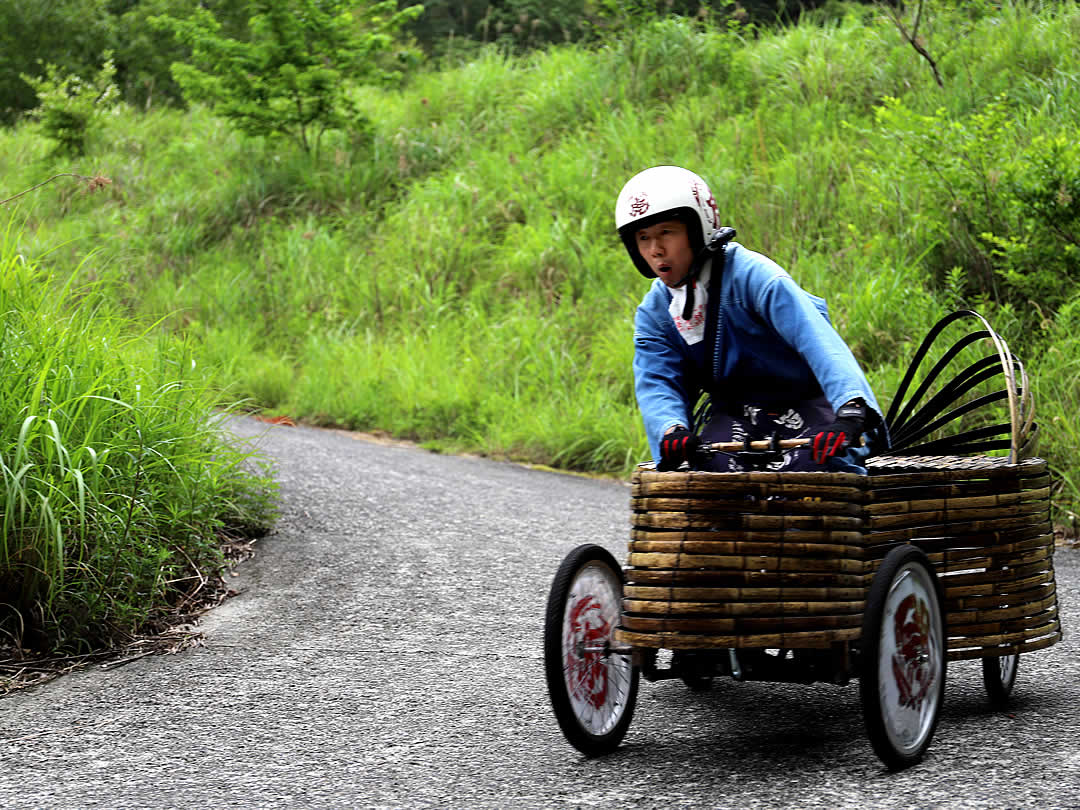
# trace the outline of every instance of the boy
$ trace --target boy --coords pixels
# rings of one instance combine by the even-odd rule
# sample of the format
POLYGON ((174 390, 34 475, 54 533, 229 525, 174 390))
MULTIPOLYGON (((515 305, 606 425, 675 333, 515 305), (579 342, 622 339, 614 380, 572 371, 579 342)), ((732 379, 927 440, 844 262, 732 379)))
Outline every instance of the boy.
MULTIPOLYGON (((635 389, 653 456, 660 470, 674 470, 686 461, 694 466, 699 443, 764 438, 812 438, 812 445, 787 451, 768 469, 790 471, 830 470, 865 472, 860 460, 870 451, 860 443, 865 430, 875 431, 882 425, 881 412, 857 361, 829 322, 825 301, 802 290, 784 270, 767 258, 728 240, 734 231, 720 228, 714 196, 700 176, 680 167, 660 166, 644 170, 625 184, 616 203, 616 227, 636 268, 646 277, 655 279, 635 315, 635 389), (693 425, 692 408, 702 392, 711 393, 712 413, 705 425, 693 425)), ((705 470, 742 470, 735 457, 718 454, 704 462, 705 470)))

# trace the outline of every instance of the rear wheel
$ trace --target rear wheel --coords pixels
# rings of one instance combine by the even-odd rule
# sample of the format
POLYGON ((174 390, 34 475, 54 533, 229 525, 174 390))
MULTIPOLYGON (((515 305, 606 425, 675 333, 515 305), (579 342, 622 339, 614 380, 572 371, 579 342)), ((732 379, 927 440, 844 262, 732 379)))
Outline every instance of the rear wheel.
POLYGON ((892 550, 886 557, 873 579, 863 619, 861 649, 860 695, 868 734, 874 750, 889 769, 896 770, 910 766, 921 759, 933 736, 943 700, 946 671, 945 636, 939 584, 926 555, 915 546, 905 545, 892 550))
POLYGON ((639 672, 627 650, 615 651, 614 632, 620 620, 623 578, 620 568, 610 553, 597 545, 583 545, 575 549, 564 559, 553 580, 546 609, 544 640, 545 672, 552 707, 560 727, 569 742, 586 756, 597 756, 616 750, 632 720, 639 681, 639 672))
POLYGON ((1012 692, 1018 670, 1019 654, 1013 654, 982 659, 983 681, 992 705, 1001 707, 1007 704, 1012 692))

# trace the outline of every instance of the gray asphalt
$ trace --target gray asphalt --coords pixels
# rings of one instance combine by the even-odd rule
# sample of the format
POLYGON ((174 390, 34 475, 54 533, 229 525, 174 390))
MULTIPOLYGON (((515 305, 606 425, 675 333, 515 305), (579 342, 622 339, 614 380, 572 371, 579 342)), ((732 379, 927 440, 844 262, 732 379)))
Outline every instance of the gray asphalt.
POLYGON ((883 771, 864 734, 856 686, 739 684, 724 679, 710 693, 692 693, 676 682, 642 683, 637 713, 622 749, 607 758, 586 761, 563 741, 548 705, 541 655, 543 612, 549 583, 562 557, 579 542, 597 542, 621 557, 626 546, 628 486, 361 440, 343 433, 238 422, 237 432, 257 438, 279 466, 285 512, 277 532, 259 542, 257 557, 239 566, 235 586, 242 592, 206 617, 206 645, 174 655, 145 658, 118 669, 90 669, 0 701, 0 807, 570 807, 861 808, 866 807, 1049 808, 1080 807, 1080 665, 1072 629, 1080 624, 1080 554, 1062 551, 1055 558, 1066 641, 1022 659, 1014 702, 1008 713, 993 713, 986 706, 977 663, 952 665, 941 723, 925 762, 898 775, 883 771))

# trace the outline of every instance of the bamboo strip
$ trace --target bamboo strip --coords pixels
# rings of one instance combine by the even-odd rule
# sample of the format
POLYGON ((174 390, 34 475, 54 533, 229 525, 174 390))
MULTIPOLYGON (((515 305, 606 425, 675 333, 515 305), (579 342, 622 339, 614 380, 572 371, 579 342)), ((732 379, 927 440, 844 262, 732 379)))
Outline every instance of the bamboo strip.
POLYGON ((794 572, 730 572, 685 570, 673 571, 674 577, 643 576, 626 577, 629 584, 650 587, 689 587, 726 589, 735 588, 771 589, 816 588, 869 588, 870 577, 865 575, 852 575, 794 572), (711 575, 703 577, 704 572, 711 575))
POLYGON ((1008 570, 1014 570, 1050 559, 1054 549, 1041 544, 1037 549, 1006 555, 985 555, 981 557, 970 557, 962 556, 959 560, 944 554, 930 555, 931 561, 935 563, 935 571, 940 575, 950 575, 954 572, 970 572, 975 575, 974 569, 984 569, 986 573, 1008 570))
POLYGON ((823 515, 819 516, 806 516, 731 514, 719 519, 681 513, 647 513, 633 512, 631 518, 631 525, 638 528, 679 529, 736 529, 740 528, 752 530, 775 529, 799 529, 820 530, 825 529, 862 530, 863 520, 858 517, 823 515))
POLYGON ((1013 619, 1055 608, 1056 604, 1056 597, 1049 596, 1039 600, 1028 601, 1021 604, 1005 607, 998 607, 987 609, 961 610, 946 613, 946 624, 951 627, 995 621, 1001 621, 1013 619))
POLYGON ((1006 593, 1010 584, 1024 581, 1030 577, 1043 573, 1052 574, 1052 568, 1044 559, 1004 569, 992 569, 980 571, 970 571, 946 572, 941 578, 943 586, 949 591, 957 587, 987 584, 995 586, 999 592, 1006 593))
POLYGON ((1045 473, 1047 469, 1047 463, 1044 459, 1028 458, 1017 464, 1011 464, 1006 457, 978 456, 878 456, 868 459, 868 481, 871 488, 936 481, 950 481, 973 479, 1004 479, 1028 477, 1045 473))
POLYGON ((1031 616, 1009 622, 988 623, 948 627, 948 635, 959 643, 965 643, 970 639, 977 639, 997 635, 1008 635, 1029 630, 1058 620, 1058 614, 1056 609, 1036 616, 1031 616))
POLYGON ((762 498, 775 497, 793 498, 814 497, 844 502, 862 502, 865 490, 865 486, 837 486, 833 485, 728 481, 707 483, 683 481, 643 482, 636 481, 631 484, 631 497, 691 497, 706 498, 717 496, 728 498, 738 495, 749 495, 762 498))
POLYGON ((864 574, 863 561, 842 558, 824 559, 798 557, 762 556, 724 556, 682 553, 630 553, 627 564, 632 567, 662 569, 717 569, 727 571, 774 571, 840 573, 864 574))
MULTIPOLYGON (((1005 583, 995 581, 976 585, 954 586, 947 582, 944 583, 946 600, 956 597, 1001 594, 1004 590, 1002 586, 1005 583)), ((1031 577, 1007 583, 1010 589, 1007 593, 1014 598, 1018 594, 1033 586, 1046 584, 1053 581, 1053 570, 1048 570, 1031 577)))
MULTIPOLYGON (((730 588, 687 587, 679 586, 641 586, 633 585, 624 587, 624 596, 631 599, 650 601, 679 602, 718 602, 727 603, 741 601, 761 601, 759 600, 747 600, 737 595, 733 596, 730 588)), ((771 597, 768 601, 783 601, 786 597, 801 602, 865 601, 867 591, 863 588, 776 588, 770 589, 771 597)))
POLYGON ((647 601, 623 598, 623 611, 632 614, 667 616, 681 616, 702 615, 712 617, 753 616, 772 616, 829 615, 861 612, 865 605, 865 601, 835 602, 806 602, 794 601, 772 602, 693 602, 647 601))
POLYGON ((841 588, 867 588, 871 579, 866 575, 854 575, 811 573, 800 573, 720 572, 713 570, 697 570, 689 569, 667 570, 628 569, 624 572, 628 583, 647 585, 677 585, 739 589, 749 592, 758 591, 766 592, 777 589, 789 590, 799 588, 818 589, 841 588))
POLYGON ((765 514, 791 516, 842 515, 861 517, 863 508, 862 504, 840 501, 762 499, 754 500, 743 498, 731 499, 673 498, 631 498, 631 508, 638 512, 666 512, 698 515, 729 514, 765 514))
POLYGON ((664 633, 647 634, 628 631, 620 627, 615 630, 616 641, 639 647, 679 650, 729 648, 775 648, 788 649, 827 648, 833 643, 857 640, 861 633, 861 628, 832 630, 820 632, 763 634, 759 635, 684 635, 664 633))
POLYGON ((863 533, 856 531, 804 530, 799 529, 703 531, 665 530, 635 528, 631 530, 631 539, 645 541, 657 540, 687 542, 747 542, 780 543, 796 542, 809 544, 818 543, 861 547, 865 545, 863 533))
POLYGON ((866 503, 915 500, 926 498, 940 498, 963 497, 994 494, 1004 491, 1022 491, 1047 487, 1053 483, 1050 475, 1044 474, 1018 480, 1016 487, 1008 487, 1000 481, 986 480, 975 480, 946 483, 930 483, 892 487, 872 486, 866 492, 866 503))
POLYGON ((1056 604, 1056 584, 1052 581, 1036 585, 1024 591, 1015 591, 1007 595, 995 593, 950 598, 946 593, 945 606, 947 611, 995 609, 1039 603, 1048 598, 1052 597, 1056 604))
POLYGON ((1007 520, 1014 521, 1001 526, 1018 525, 1032 522, 1032 517, 1042 515, 1048 511, 1050 505, 1045 501, 1017 504, 989 509, 943 510, 934 511, 914 512, 892 515, 869 515, 866 521, 866 529, 871 532, 881 529, 899 528, 913 526, 946 526, 957 523, 971 521, 989 528, 998 528, 989 524, 1007 520))
POLYGON ((897 530, 867 532, 865 536, 867 547, 871 549, 891 543, 901 543, 916 540, 946 538, 955 538, 959 543, 966 542, 969 538, 990 537, 1023 539, 1041 533, 1048 533, 1053 530, 1048 520, 1040 523, 1028 523, 1024 522, 1008 527, 989 528, 984 526, 976 526, 972 523, 965 524, 945 525, 937 527, 920 527, 897 530))
POLYGON ((997 492, 990 494, 975 496, 940 498, 927 498, 915 500, 895 500, 883 501, 867 504, 865 508, 869 515, 882 515, 940 511, 946 514, 972 509, 987 509, 992 510, 1000 507, 1032 502, 1045 503, 1050 493, 1049 486, 1041 489, 1028 490, 1017 492, 997 492))
POLYGON ((1048 648, 1062 639, 1061 629, 1041 639, 1027 640, 1021 643, 1010 644, 1001 646, 977 647, 969 649, 948 650, 948 661, 967 660, 1017 654, 1024 654, 1048 648))
POLYGON ((806 472, 718 472, 682 471, 659 472, 638 468, 631 476, 632 483, 648 484, 670 482, 682 482, 688 487, 722 488, 733 483, 760 483, 792 485, 827 485, 860 488, 865 485, 866 476, 852 473, 806 472))
POLYGON ((1060 622, 1056 618, 1048 623, 1035 627, 1015 632, 978 636, 971 636, 960 639, 950 639, 948 643, 948 649, 959 649, 972 646, 989 647, 995 647, 1042 637, 1060 631, 1060 622))
MULTIPOLYGON (((1052 534, 1034 532, 1028 539, 1006 542, 976 542, 981 538, 976 535, 959 538, 954 537, 934 538, 919 538, 916 544, 934 561, 942 560, 946 557, 953 562, 980 556, 988 556, 993 559, 1003 555, 1008 555, 1053 546, 1054 538, 1052 534)), ((875 549, 868 549, 863 554, 872 559, 882 555, 878 555, 875 549)))
MULTIPOLYGON (((708 581, 695 583, 698 587, 683 581, 677 581, 673 576, 666 579, 654 575, 637 580, 637 584, 624 586, 627 593, 631 587, 667 587, 684 588, 709 591, 709 595, 693 601, 777 601, 787 598, 803 601, 860 601, 866 598, 867 584, 814 586, 791 584, 778 584, 768 587, 716 586, 710 585, 708 581)), ((676 572, 646 572, 650 574, 676 572)))
POLYGON ((667 617, 645 617, 623 612, 620 619, 620 626, 630 631, 653 634, 657 633, 724 634, 737 634, 736 618, 697 618, 679 619, 667 617))
POLYGON ((755 556, 768 555, 776 556, 787 555, 805 557, 818 556, 858 559, 864 558, 865 552, 861 547, 830 544, 786 543, 732 542, 659 540, 633 540, 628 545, 628 550, 632 553, 676 553, 755 556))
POLYGON ((836 616, 778 617, 699 618, 648 617, 625 613, 621 616, 621 625, 628 630, 649 633, 716 634, 736 634, 740 635, 791 632, 808 632, 860 627, 863 618, 858 614, 836 616))

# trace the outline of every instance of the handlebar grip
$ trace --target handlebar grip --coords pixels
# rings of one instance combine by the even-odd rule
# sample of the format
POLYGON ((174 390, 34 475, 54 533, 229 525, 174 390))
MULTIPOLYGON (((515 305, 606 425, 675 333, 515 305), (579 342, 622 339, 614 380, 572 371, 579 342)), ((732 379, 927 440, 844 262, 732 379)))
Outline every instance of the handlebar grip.
MULTIPOLYGON (((747 450, 758 451, 766 451, 774 449, 774 443, 770 440, 759 440, 748 443, 742 442, 721 442, 702 444, 699 449, 708 452, 729 452, 733 453, 747 450)), ((811 445, 813 439, 807 438, 801 439, 789 439, 781 440, 776 444, 776 448, 783 449, 789 449, 811 445)))

